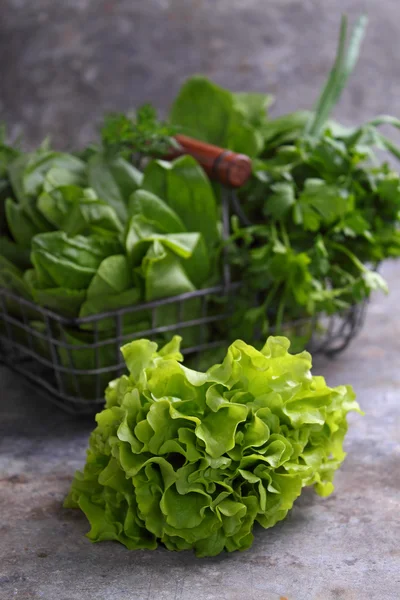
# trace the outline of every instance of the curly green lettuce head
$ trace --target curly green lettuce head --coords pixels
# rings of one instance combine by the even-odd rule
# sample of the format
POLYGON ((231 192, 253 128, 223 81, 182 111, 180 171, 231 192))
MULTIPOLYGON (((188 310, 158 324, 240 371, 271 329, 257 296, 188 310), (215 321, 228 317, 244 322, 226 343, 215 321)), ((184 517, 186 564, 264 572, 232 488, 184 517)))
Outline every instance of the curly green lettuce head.
POLYGON ((212 556, 221 552, 247 549, 252 543, 254 521, 267 528, 284 518, 304 485, 314 485, 318 494, 327 495, 333 490, 332 478, 345 456, 342 446, 347 427, 346 414, 352 410, 359 410, 351 387, 328 388, 323 377, 311 376, 311 356, 306 352, 296 355, 288 353, 290 342, 284 337, 270 337, 261 352, 239 340, 231 345, 223 362, 202 373, 191 370, 181 364, 180 337, 175 337, 159 351, 156 344, 147 340, 135 341, 121 348, 130 374, 111 382, 106 391, 106 408, 96 416, 97 428, 92 432, 85 470, 76 474, 65 506, 81 508, 92 526, 88 536, 92 541, 117 540, 130 549, 155 548, 160 541, 170 550, 194 549, 198 556, 212 556))

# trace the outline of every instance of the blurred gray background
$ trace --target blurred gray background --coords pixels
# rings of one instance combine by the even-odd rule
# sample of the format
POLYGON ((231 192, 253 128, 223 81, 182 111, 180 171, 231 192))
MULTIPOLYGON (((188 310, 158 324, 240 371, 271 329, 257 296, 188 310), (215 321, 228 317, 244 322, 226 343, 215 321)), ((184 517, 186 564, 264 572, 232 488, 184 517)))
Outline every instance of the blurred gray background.
POLYGON ((370 21, 360 61, 335 114, 346 123, 357 122, 384 112, 399 116, 400 92, 400 0, 79 0, 0 0, 0 120, 6 123, 12 137, 22 134, 26 147, 33 147, 49 134, 55 147, 68 148, 80 146, 93 139, 103 112, 129 109, 147 101, 153 102, 164 114, 185 78, 194 73, 201 73, 234 90, 268 91, 277 97, 271 113, 275 115, 312 105, 334 58, 341 12, 348 13, 352 23, 365 10, 369 15, 370 21))

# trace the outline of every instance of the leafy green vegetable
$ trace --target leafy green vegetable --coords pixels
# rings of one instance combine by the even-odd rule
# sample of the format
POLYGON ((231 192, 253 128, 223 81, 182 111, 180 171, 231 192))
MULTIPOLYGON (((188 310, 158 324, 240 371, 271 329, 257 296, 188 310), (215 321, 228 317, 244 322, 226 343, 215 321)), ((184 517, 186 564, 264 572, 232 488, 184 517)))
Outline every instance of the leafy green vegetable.
POLYGON ((73 183, 77 185, 84 183, 85 179, 85 163, 73 155, 47 150, 40 149, 35 152, 22 154, 9 165, 9 174, 14 192, 19 202, 24 205, 28 198, 36 197, 43 188, 51 189, 54 185, 54 181, 50 182, 55 176, 54 171, 65 180, 65 172, 69 173, 68 180, 68 184, 73 183), (48 174, 52 173, 53 177, 48 174))
POLYGON ((18 268, 24 270, 30 267, 30 249, 22 246, 13 241, 7 236, 0 236, 0 256, 2 256, 8 260, 12 263, 18 268))
POLYGON ((136 168, 120 157, 108 159, 100 154, 95 154, 90 159, 88 163, 88 179, 90 187, 94 189, 99 198, 103 199, 113 208, 120 219, 124 222, 127 216, 127 206, 128 200, 131 194, 140 187, 142 179, 142 175, 136 168))
POLYGON ((25 281, 21 270, 0 254, 0 288, 8 288, 17 298, 6 296, 2 296, 6 312, 16 320, 11 323, 0 318, 0 333, 5 334, 7 338, 10 336, 19 343, 24 346, 30 346, 31 340, 24 328, 25 323, 25 319, 31 320, 37 318, 38 314, 36 310, 28 308, 19 302, 19 297, 28 300, 32 300, 32 291, 25 281), (18 321, 22 323, 20 327, 18 321))
MULTIPOLYGON (((141 297, 141 292, 135 284, 134 280, 133 271, 126 256, 122 255, 113 255, 104 259, 99 266, 87 289, 86 299, 81 307, 79 317, 85 317, 120 308, 137 304, 141 297)), ((101 319, 98 326, 100 330, 112 330, 115 326, 115 319, 101 319)), ((93 324, 88 323, 84 328, 89 329, 93 328, 93 324)))
MULTIPOLYGON (((1 286, 69 319, 89 319, 84 322, 75 321, 73 327, 57 325, 51 334, 70 345, 66 348, 57 346, 58 358, 66 369, 75 368, 74 378, 67 372, 61 376, 64 387, 71 394, 83 394, 86 399, 98 398, 108 378, 107 372, 97 374, 96 369, 117 369, 121 358, 114 342, 107 341, 116 337, 117 318, 113 315, 97 319, 96 315, 131 307, 139 309, 125 312, 117 323, 121 334, 139 337, 157 325, 162 331, 155 337, 162 342, 166 331, 180 319, 195 322, 202 314, 201 299, 194 298, 180 307, 173 303, 152 310, 139 307, 142 303, 193 291, 218 278, 217 256, 220 240, 219 211, 210 182, 194 159, 184 157, 167 165, 150 161, 145 175, 123 158, 124 152, 105 143, 103 148, 91 147, 77 156, 54 152, 46 145, 31 153, 19 153, 3 148, 6 161, 0 173, 4 180, 5 221, 0 238, 1 286), (162 198, 145 189, 157 187, 158 179, 162 184, 162 198), (151 182, 150 172, 160 174, 151 182), (93 374, 79 373, 89 369, 93 374)), ((200 330, 197 324, 184 328, 188 346, 198 344, 200 330)), ((17 300, 9 299, 6 304, 10 314, 23 321, 23 316, 17 300)), ((49 349, 39 336, 32 341, 39 353, 48 358, 49 349)), ((22 344, 31 344, 23 329, 16 326, 13 336, 22 344)), ((27 316, 30 322, 38 324, 38 335, 43 325, 40 314, 35 311, 27 316)), ((200 339, 207 340, 210 332, 204 326, 200 339)))
MULTIPOLYGON (((6 234, 0 238, 0 255, 26 272, 19 285, 21 289, 27 289, 35 302, 68 317, 78 317, 81 310, 87 315, 93 314, 96 308, 118 308, 138 301, 140 293, 137 289, 124 295, 114 295, 112 299, 87 297, 87 289, 102 260, 123 251, 122 236, 127 217, 127 207, 130 195, 139 187, 143 175, 121 157, 106 158, 100 150, 94 149, 88 155, 89 164, 73 155, 55 152, 44 146, 32 153, 7 152, 7 162, 2 172, 9 182, 7 190, 10 196, 5 202, 6 234), (91 181, 101 194, 101 199, 87 184, 91 181), (96 168, 102 177, 95 177, 96 168)), ((9 276, 1 278, 3 286, 15 291, 16 281, 9 276)), ((111 324, 106 321, 103 328, 111 324)))
POLYGON ((142 188, 162 198, 175 213, 179 216, 187 230, 191 232, 200 232, 208 246, 214 247, 219 238, 218 227, 218 214, 215 196, 210 182, 204 172, 195 159, 189 156, 182 156, 171 163, 159 160, 151 162, 145 170, 142 188))
POLYGON ((145 299, 151 300, 192 291, 206 283, 210 275, 211 266, 209 252, 203 237, 215 248, 218 237, 216 203, 210 184, 195 161, 187 156, 171 164, 158 161, 151 163, 145 173, 143 184, 144 190, 140 190, 131 196, 129 207, 131 215, 126 234, 126 251, 133 265, 139 267, 137 271, 145 281, 145 299), (146 189, 156 181, 155 188, 166 197, 166 202, 146 189), (182 175, 182 165, 188 168, 186 180, 182 175), (197 225, 194 221, 193 214, 197 219, 197 225), (151 177, 151 173, 156 173, 156 177, 151 177), (181 180, 181 186, 176 184, 181 180))
POLYGON ((143 174, 121 157, 106 157, 102 151, 91 151, 87 163, 73 155, 55 152, 47 149, 39 148, 36 152, 19 154, 7 163, 10 198, 5 203, 8 226, 12 236, 18 244, 29 246, 33 235, 60 228, 71 234, 116 231, 121 232, 127 217, 127 205, 130 196, 141 184, 143 174))
POLYGON ((133 153, 141 153, 142 155, 157 156, 163 155, 178 145, 173 137, 175 128, 169 124, 161 122, 157 119, 157 113, 153 106, 149 104, 145 104, 138 109, 136 115, 132 118, 120 113, 111 114, 107 116, 101 131, 103 144, 106 149, 113 154, 118 154, 129 159, 133 153))
POLYGON ((399 158, 400 151, 376 129, 384 123, 399 128, 398 119, 385 116, 379 117, 358 128, 346 128, 328 119, 356 62, 366 23, 364 16, 358 21, 346 49, 347 39, 347 19, 343 17, 336 61, 313 111, 300 111, 268 121, 260 126, 264 142, 262 151, 253 166, 253 178, 240 193, 245 214, 254 225, 244 227, 234 220, 229 254, 236 277, 245 281, 234 319, 233 333, 251 340, 256 330, 265 334, 273 327, 282 332, 284 324, 302 318, 341 311, 367 298, 374 289, 387 290, 386 283, 374 271, 379 262, 390 256, 399 256, 400 178, 387 164, 380 165, 374 153, 375 148, 386 149, 399 158))
POLYGON ((241 113, 254 128, 259 129, 265 124, 267 111, 273 101, 272 96, 260 93, 241 92, 233 94, 235 107, 237 111, 241 113))
POLYGON ((362 16, 358 21, 355 27, 346 54, 347 19, 344 15, 342 18, 336 59, 328 79, 315 108, 313 117, 307 125, 306 132, 310 135, 318 135, 324 126, 333 108, 336 104, 358 59, 359 51, 364 35, 367 22, 366 16, 362 16))
POLYGON ((22 271, 16 267, 13 263, 8 260, 4 256, 0 255, 0 286, 7 288, 23 298, 27 299, 31 299, 31 295, 29 289, 25 283, 24 283, 22 271))
POLYGON ((6 142, 6 132, 5 127, 0 126, 0 237, 8 233, 8 229, 5 212, 5 200, 12 194, 12 190, 8 170, 9 164, 15 160, 19 155, 19 150, 10 146, 6 142))
POLYGON ((258 129, 266 120, 266 110, 270 102, 270 96, 259 94, 234 94, 220 87, 201 76, 193 76, 183 85, 171 109, 170 118, 172 124, 178 127, 188 135, 231 150, 247 154, 251 157, 257 155, 262 148, 263 142, 258 129))
POLYGON ((50 223, 70 235, 97 233, 105 236, 109 233, 122 233, 123 227, 114 209, 104 201, 98 199, 95 193, 90 188, 84 189, 77 186, 62 186, 40 195, 37 202, 37 207, 50 223))
POLYGON ((100 331, 97 340, 97 351, 94 344, 94 336, 92 331, 80 331, 75 328, 63 327, 60 331, 60 336, 69 346, 57 346, 57 352, 60 363, 66 370, 60 373, 62 384, 67 393, 87 399, 98 399, 107 385, 111 372, 118 367, 120 358, 114 342, 110 341, 110 331, 100 331), (69 372, 70 368, 75 369, 74 375, 69 372), (95 371, 100 368, 100 373, 95 371), (103 373, 101 369, 106 369, 103 373), (88 374, 88 370, 93 372, 88 374))
POLYGON ((32 241, 32 250, 31 259, 36 271, 39 284, 44 287, 56 285, 70 289, 85 289, 89 284, 102 260, 107 257, 118 252, 122 248, 117 240, 92 236, 79 236, 69 237, 63 232, 59 231, 37 235, 32 241))
POLYGON ((22 247, 28 248, 30 247, 32 238, 38 233, 43 232, 43 229, 39 227, 33 222, 23 206, 14 202, 11 198, 7 198, 5 205, 5 213, 8 226, 13 238, 18 245, 22 247))
POLYGON ((293 142, 303 131, 310 120, 311 114, 309 111, 296 111, 296 112, 281 116, 267 121, 262 128, 262 134, 264 142, 264 147, 271 150, 280 146, 286 143, 293 142))
POLYGON ((57 286, 57 282, 46 282, 44 285, 43 281, 38 280, 37 272, 33 269, 29 269, 24 275, 23 279, 31 293, 34 301, 40 306, 44 306, 63 316, 72 318, 78 316, 80 308, 86 297, 86 289, 72 289, 67 287, 68 283, 64 283, 57 286))
POLYGON ((254 522, 268 529, 285 517, 304 486, 313 485, 321 496, 329 495, 333 489, 333 475, 345 457, 342 445, 347 429, 346 414, 359 408, 350 387, 329 388, 322 377, 311 377, 311 357, 307 352, 292 356, 288 351, 290 343, 286 338, 270 337, 260 352, 240 340, 231 345, 222 363, 212 367, 205 373, 193 371, 181 364, 180 337, 175 337, 158 351, 154 342, 142 339, 126 345, 121 349, 130 374, 111 382, 106 391, 106 408, 96 416, 97 426, 91 436, 86 465, 83 472, 77 472, 65 504, 67 508, 80 508, 85 514, 91 526, 88 536, 92 541, 117 540, 130 549, 155 548, 159 542, 171 550, 194 549, 198 556, 214 556, 223 551, 246 550, 252 543, 254 522))
POLYGON ((135 218, 139 216, 157 229, 161 233, 181 233, 187 231, 182 221, 178 214, 156 195, 144 189, 140 189, 130 197, 129 206, 129 215, 135 218))
MULTIPOLYGON (((183 85, 171 110, 171 121, 187 134, 255 157, 253 164, 253 178, 239 193, 247 220, 255 225, 242 225, 235 216, 232 221, 232 235, 227 250, 233 270, 233 277, 243 283, 231 332, 250 341, 259 330, 265 334, 273 327, 282 330, 283 324, 298 319, 344 310, 368 297, 374 289, 386 290, 386 283, 374 271, 379 262, 387 257, 400 255, 400 195, 399 176, 385 164, 381 165, 374 153, 375 148, 385 149, 400 159, 400 150, 378 130, 382 124, 400 128, 400 120, 384 115, 373 119, 361 127, 349 128, 329 120, 357 60, 366 25, 366 17, 359 18, 352 33, 348 35, 347 19, 343 16, 335 62, 313 111, 302 110, 270 120, 265 117, 270 98, 261 94, 233 93, 219 87, 202 77, 193 77, 183 85)), ((153 163, 148 172, 152 191, 162 197, 167 197, 166 185, 159 166, 153 163)))
POLYGON ((181 294, 182 293, 191 292, 196 289, 188 277, 178 257, 161 243, 161 241, 155 241, 150 247, 143 260, 140 272, 145 281, 145 299, 148 301, 181 294))

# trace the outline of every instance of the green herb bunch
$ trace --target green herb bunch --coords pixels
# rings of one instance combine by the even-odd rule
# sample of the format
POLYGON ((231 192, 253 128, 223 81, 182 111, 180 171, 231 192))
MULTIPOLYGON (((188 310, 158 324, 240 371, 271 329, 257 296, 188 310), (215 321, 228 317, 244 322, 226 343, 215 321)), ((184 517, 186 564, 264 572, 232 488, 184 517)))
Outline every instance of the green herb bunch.
POLYGON ((244 281, 231 332, 250 341, 256 332, 284 331, 288 322, 343 310, 368 298, 373 290, 387 290, 385 281, 375 270, 383 259, 400 256, 400 177, 388 164, 379 162, 375 149, 386 150, 399 159, 400 151, 379 129, 382 124, 400 128, 400 120, 387 116, 378 117, 359 127, 349 128, 329 119, 356 63, 366 24, 365 16, 358 21, 348 43, 347 19, 343 16, 336 61, 313 111, 299 111, 273 119, 267 119, 266 109, 270 99, 260 94, 233 94, 197 77, 187 82, 176 100, 171 113, 172 122, 207 140, 247 154, 253 158, 253 178, 239 193, 244 219, 233 216, 231 237, 227 250, 235 278, 244 281))
POLYGON ((131 116, 120 113, 114 113, 106 116, 101 131, 101 135, 103 146, 112 154, 118 154, 128 159, 133 155, 160 156, 167 154, 174 148, 180 147, 173 136, 176 130, 172 125, 158 120, 155 108, 150 104, 145 104, 137 110, 135 115, 131 116))

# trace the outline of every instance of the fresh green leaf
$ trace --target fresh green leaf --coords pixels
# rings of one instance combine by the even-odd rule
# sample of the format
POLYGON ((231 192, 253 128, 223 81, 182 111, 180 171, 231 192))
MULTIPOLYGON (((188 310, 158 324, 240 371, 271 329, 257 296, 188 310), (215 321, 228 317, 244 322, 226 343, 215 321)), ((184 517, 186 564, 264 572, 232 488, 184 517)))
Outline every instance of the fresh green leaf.
POLYGON ((175 131, 171 125, 161 122, 157 119, 157 114, 155 108, 149 104, 145 104, 138 109, 136 115, 132 118, 120 113, 107 115, 101 131, 103 144, 106 150, 114 154, 119 154, 124 157, 129 159, 132 153, 139 153, 152 156, 165 154, 176 145, 173 135, 175 131))
POLYGON ((71 236, 82 233, 86 234, 95 233, 102 235, 122 233, 123 227, 114 209, 103 201, 98 199, 92 190, 71 186, 63 186, 41 194, 38 199, 37 206, 41 212, 52 225, 64 231, 71 236))
MULTIPOLYGON (((260 98, 256 96, 237 96, 213 83, 204 77, 200 76, 194 76, 186 81, 182 87, 171 109, 170 118, 171 123, 181 129, 183 133, 193 137, 216 145, 220 147, 254 156, 259 152, 262 146, 262 139, 252 123, 255 118, 260 118, 260 98)), ((264 98, 261 102, 265 106, 268 101, 264 98)))
POLYGON ((235 107, 247 120, 251 126, 257 129, 263 126, 265 122, 268 108, 270 107, 273 101, 273 97, 267 94, 257 93, 240 92, 233 94, 235 107))
POLYGON ((122 222, 126 221, 128 211, 126 211, 130 195, 139 188, 141 184, 142 176, 140 172, 122 158, 109 159, 99 153, 91 157, 88 163, 88 182, 90 187, 96 192, 97 196, 107 202, 115 211, 118 217, 122 222))
POLYGON ((307 127, 307 132, 311 135, 318 135, 330 115, 333 108, 337 102, 357 61, 361 44, 364 36, 367 23, 367 16, 360 17, 356 24, 349 42, 349 46, 346 54, 347 28, 347 16, 342 17, 341 27, 336 59, 328 79, 315 108, 314 114, 307 127))
POLYGON ((150 247, 143 260, 140 272, 145 282, 145 300, 149 301, 190 292, 196 289, 188 277, 179 258, 163 246, 159 241, 155 241, 150 247))
POLYGON ((293 184, 284 182, 279 182, 272 185, 271 188, 272 193, 267 200, 264 212, 267 217, 270 216, 273 218, 278 219, 282 218, 289 210, 295 201, 295 192, 293 184))
POLYGON ((35 269, 39 285, 43 287, 53 287, 58 286, 70 289, 86 289, 102 260, 111 254, 117 253, 121 246, 117 240, 92 236, 85 237, 81 236, 68 237, 65 233, 59 231, 37 235, 32 241, 32 248, 31 259, 35 269))
POLYGON ((69 154, 50 151, 44 151, 40 150, 29 154, 24 154, 17 158, 9 167, 9 171, 13 189, 19 201, 23 204, 27 197, 34 197, 38 195, 44 186, 47 178, 47 186, 50 187, 50 179, 55 176, 59 177, 61 171, 65 179, 65 172, 68 173, 67 177, 72 178, 79 183, 85 179, 85 164, 79 159, 69 154), (50 170, 54 176, 49 175, 50 170))
POLYGON ((129 201, 129 215, 134 217, 141 216, 157 228, 158 231, 165 233, 178 233, 186 231, 181 219, 166 203, 157 196, 143 189, 134 192, 129 201))
POLYGON ((8 227, 12 235, 15 242, 24 248, 29 248, 33 237, 38 233, 42 233, 42 229, 38 228, 32 221, 27 214, 23 206, 15 202, 10 198, 8 198, 5 203, 5 210, 8 227))
POLYGON ((154 161, 145 169, 143 184, 143 188, 163 199, 174 212, 179 216, 187 230, 191 232, 200 232, 203 236, 207 246, 212 248, 218 240, 217 217, 217 211, 216 200, 210 183, 204 172, 193 157, 184 156, 171 163, 163 161, 154 161))
POLYGON ((309 179, 305 181, 304 190, 299 198, 299 206, 302 217, 302 222, 306 230, 315 231, 320 227, 321 223, 330 224, 352 210, 354 205, 353 198, 345 191, 339 189, 333 185, 328 185, 325 181, 318 179, 309 179))
MULTIPOLYGON (((87 288, 86 299, 80 310, 79 317, 84 317, 135 305, 139 302, 141 294, 139 289, 135 286, 132 268, 124 255, 114 255, 106 258, 101 262, 97 271, 87 288)), ((99 320, 97 327, 101 330, 108 330, 112 331, 115 326, 115 321, 112 317, 99 320)), ((130 315, 130 321, 137 321, 137 314, 130 315)), ((92 329, 94 324, 83 325, 83 329, 92 329)))

